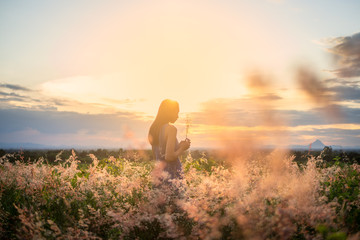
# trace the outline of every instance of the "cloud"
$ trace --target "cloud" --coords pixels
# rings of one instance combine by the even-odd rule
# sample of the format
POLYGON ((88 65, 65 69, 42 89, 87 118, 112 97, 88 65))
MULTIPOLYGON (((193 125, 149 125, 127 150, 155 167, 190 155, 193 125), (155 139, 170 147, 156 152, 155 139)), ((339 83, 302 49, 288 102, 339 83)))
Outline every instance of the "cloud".
POLYGON ((350 78, 352 79, 342 79, 335 78, 331 79, 328 79, 324 82, 330 86, 326 89, 329 91, 335 96, 337 100, 343 101, 360 102, 360 80, 358 79, 350 78))
POLYGON ((129 112, 124 112, 120 114, 84 114, 72 112, 46 111, 41 111, 22 109, 0 109, 0 112, 2 117, 0 121, 0 131, 2 132, 11 131, 28 128, 36 129, 42 132, 51 133, 69 133, 78 131, 80 129, 86 129, 91 133, 95 133, 98 131, 110 131, 116 129, 116 126, 120 126, 123 124, 131 125, 132 120, 136 124, 142 122, 141 117, 129 112))
POLYGON ((331 92, 325 84, 310 67, 303 66, 299 66, 297 70, 296 77, 297 82, 301 89, 317 107, 329 117, 337 119, 342 117, 342 113, 339 107, 335 104, 336 100, 331 92))
POLYGON ((114 74, 112 75, 86 76, 75 76, 57 79, 45 82, 39 85, 39 93, 49 102, 56 105, 60 111, 73 111, 85 113, 107 113, 114 112, 118 110, 122 111, 125 110, 134 111, 134 109, 143 109, 141 110, 151 109, 151 106, 158 105, 160 101, 161 95, 152 92, 153 86, 143 86, 143 84, 133 82, 125 80, 120 74, 114 74), (151 96, 150 101, 147 97, 151 96), (154 102, 154 95, 156 100, 154 102))
POLYGON ((0 98, 0 102, 4 103, 8 105, 10 107, 8 103, 11 102, 23 102, 27 101, 23 98, 15 97, 8 97, 4 98, 0 98))
MULTIPOLYGON (((202 107, 200 111, 192 113, 191 116, 195 122, 211 125, 228 126, 251 126, 270 125, 274 122, 270 121, 268 117, 281 118, 281 111, 272 108, 267 105, 260 104, 263 102, 267 102, 280 99, 277 95, 261 95, 259 96, 253 96, 245 98, 229 99, 231 98, 219 98, 210 100, 202 103, 202 107), (264 101, 265 98, 269 101, 264 101)), ((282 123, 280 119, 275 125, 282 123)))
POLYGON ((261 95, 254 98, 258 98, 256 99, 266 101, 271 101, 283 99, 283 98, 278 95, 274 93, 267 93, 269 94, 261 95))
POLYGON ((29 102, 29 100, 31 101, 28 96, 25 95, 30 92, 31 92, 31 90, 22 86, 18 85, 3 83, 1 83, 0 86, 0 100, 2 103, 2 105, 7 104, 11 105, 11 103, 18 102, 29 102), (18 94, 19 91, 23 93, 22 94, 18 94))
POLYGON ((22 86, 4 83, 0 85, 0 108, 7 109, 19 109, 42 110, 54 110, 87 113, 97 114, 102 113, 112 113, 126 110, 131 111, 138 104, 146 104, 145 99, 141 98, 136 99, 126 98, 118 98, 119 94, 115 85, 110 88, 113 90, 112 94, 107 93, 102 85, 103 81, 97 84, 86 82, 89 78, 82 77, 80 82, 76 82, 77 78, 70 78, 65 81, 66 84, 60 85, 54 84, 63 81, 46 82, 53 87, 50 89, 43 89, 37 90, 36 87, 33 89, 26 88, 22 86), (70 84, 74 79, 73 86, 70 84), (98 89, 97 93, 94 89, 98 89), (91 86, 91 89, 86 87, 91 86))
MULTIPOLYGON (((346 117, 342 119, 327 118, 319 114, 319 109, 312 109, 308 111, 302 111, 271 109, 271 114, 264 114, 264 109, 258 105, 256 100, 246 98, 242 99, 215 99, 204 103, 203 111, 191 113, 192 125, 190 129, 190 137, 194 146, 200 147, 209 146, 217 146, 215 142, 226 138, 226 145, 230 142, 246 144, 252 144, 251 142, 266 144, 277 144, 273 142, 275 138, 283 139, 282 144, 291 143, 282 136, 289 136, 293 139, 292 143, 299 144, 304 141, 303 137, 318 136, 330 141, 334 144, 352 145, 360 143, 354 136, 358 135, 356 128, 360 123, 360 109, 340 107, 346 117), (286 124, 268 125, 267 116, 275 116, 286 124), (337 135, 326 134, 326 129, 337 135), (347 138, 353 142, 343 143, 347 138), (337 144, 336 139, 342 139, 337 144)), ((30 142, 51 145, 121 147, 147 147, 146 138, 148 129, 153 119, 145 119, 142 115, 132 112, 120 111, 110 114, 87 114, 71 112, 62 112, 51 110, 18 109, 0 109, 0 136, 1 142, 30 142)), ((180 139, 185 136, 181 131, 182 127, 181 118, 177 124, 180 139)))
POLYGON ((331 85, 336 85, 352 87, 360 87, 360 81, 356 79, 348 79, 332 78, 333 79, 328 79, 324 80, 325 83, 331 85))
POLYGON ((146 146, 146 138, 148 130, 149 121, 144 114, 122 109, 121 106, 133 104, 139 100, 124 99, 124 100, 107 97, 101 102, 96 101, 92 102, 86 102, 78 101, 72 98, 48 95, 43 92, 30 89, 17 85, 3 83, 0 87, 0 142, 6 143, 15 142, 29 142, 48 145, 87 146, 120 147, 130 147, 141 148, 146 146), (129 132, 132 132, 132 137, 129 139, 129 132))
POLYGON ((325 117, 320 113, 323 109, 317 108, 306 110, 284 110, 273 108, 267 108, 268 105, 259 104, 259 100, 252 98, 240 98, 238 99, 215 99, 203 103, 203 107, 200 112, 191 113, 192 123, 190 138, 193 138, 193 142, 200 141, 206 142, 208 146, 227 147, 233 144, 241 149, 245 148, 250 149, 255 146, 268 145, 272 145, 281 146, 290 142, 302 143, 300 132, 306 129, 314 135, 314 139, 316 139, 316 134, 321 134, 316 129, 327 128, 334 124, 338 126, 341 133, 341 127, 345 128, 353 127, 354 123, 357 127, 360 122, 360 109, 355 109, 343 107, 336 105, 327 105, 329 109, 333 108, 341 110, 347 118, 337 118, 325 117), (339 127, 342 123, 344 125, 339 127))
POLYGON ((346 78, 351 77, 356 77, 360 76, 360 32, 350 36, 334 38, 327 41, 330 43, 335 45, 328 50, 334 55, 334 56, 339 67, 333 71, 338 77, 342 77, 346 78))
POLYGON ((147 145, 145 140, 124 139, 123 137, 116 135, 111 132, 101 132, 97 134, 90 134, 85 131, 80 131, 72 133, 62 133, 54 134, 44 133, 39 131, 35 129, 27 128, 29 129, 21 130, 10 133, 1 134, 2 138, 6 138, 0 144, 5 147, 8 146, 12 148, 16 145, 16 148, 22 148, 30 145, 31 148, 41 146, 41 148, 47 147, 56 148, 90 148, 94 149, 99 148, 133 148, 142 149, 146 147, 147 145), (19 138, 21 140, 19 143, 19 138))
POLYGON ((325 117, 321 114, 318 114, 324 109, 320 108, 315 108, 310 110, 304 111, 297 111, 293 110, 293 111, 286 110, 282 111, 282 115, 288 119, 289 126, 302 126, 311 125, 334 124, 339 124, 343 123, 347 124, 354 123, 360 123, 360 109, 354 108, 350 108, 342 106, 334 105, 329 105, 328 108, 332 107, 342 112, 343 116, 342 118, 335 118, 325 117))
MULTIPOLYGON (((201 111, 192 113, 192 121, 195 123, 200 123, 209 125, 228 126, 243 126, 252 127, 269 125, 266 118, 264 118, 264 110, 261 106, 257 105, 257 101, 246 98, 240 98, 238 99, 216 99, 203 103, 203 107, 201 111)), ((353 108, 337 105, 327 105, 329 109, 333 108, 342 112, 344 116, 343 118, 333 118, 325 117, 320 113, 324 110, 320 107, 307 110, 291 110, 271 109, 271 115, 277 116, 277 118, 281 118, 281 122, 287 123, 283 126, 293 126, 291 127, 300 126, 312 125, 335 124, 341 124, 360 123, 360 108, 353 108)), ((266 111, 270 111, 269 109, 265 109, 266 111)))
POLYGON ((0 83, 0 88, 5 88, 13 90, 27 91, 31 91, 31 90, 25 87, 18 85, 3 83, 1 85, 0 83))
POLYGON ((336 93, 337 97, 342 100, 349 100, 357 102, 360 102, 360 89, 359 87, 341 86, 337 86, 329 88, 329 90, 335 93, 336 93))
POLYGON ((5 109, 10 108, 35 108, 40 109, 46 105, 46 109, 49 109, 49 105, 48 102, 41 98, 41 94, 40 94, 33 90, 19 85, 10 84, 6 83, 2 83, 0 86, 0 103, 1 101, 0 107, 5 109))
POLYGON ((39 111, 26 109, 0 109, 0 136, 1 142, 31 142, 39 144, 54 145, 66 145, 70 146, 79 145, 85 146, 124 147, 142 147, 138 144, 146 143, 146 138, 150 122, 135 114, 128 112, 124 112, 112 114, 84 114, 72 112, 61 112, 48 110, 48 111, 43 110, 39 111), (132 132, 132 137, 130 140, 127 133, 132 132))
POLYGON ((327 105, 332 102, 331 94, 330 93, 323 83, 315 73, 314 71, 313 71, 309 68, 302 66, 300 66, 297 71, 296 79, 298 84, 303 91, 307 94, 312 101, 321 105, 327 105))
POLYGON ((360 129, 346 129, 335 127, 329 127, 323 128, 319 128, 313 127, 307 130, 291 131, 290 135, 292 142, 299 144, 308 144, 316 139, 320 139, 327 145, 355 146, 359 147, 360 145, 359 137, 360 133, 360 129))
POLYGON ((10 93, 0 91, 0 98, 1 96, 6 97, 15 97, 22 98, 24 97, 20 95, 12 92, 10 93))
POLYGON ((354 140, 354 135, 350 135, 350 131, 357 131, 360 127, 360 109, 336 105, 327 105, 329 109, 333 108, 338 109, 343 113, 343 118, 337 118, 327 117, 322 114, 323 108, 316 108, 305 110, 268 109, 263 106, 258 104, 258 101, 250 98, 240 98, 238 99, 216 99, 203 103, 202 111, 191 113, 192 123, 189 136, 194 144, 199 140, 207 146, 219 147, 236 145, 235 146, 243 145, 250 149, 255 146, 270 145, 283 146, 290 143, 301 144, 314 141, 315 139, 324 136, 323 140, 327 140, 334 144, 352 145, 356 144, 360 145, 359 139, 354 140), (336 137, 330 134, 326 134, 320 129, 329 129, 330 132, 336 132, 332 129, 338 129, 336 133, 336 137), (344 130, 343 135, 340 134, 344 130))

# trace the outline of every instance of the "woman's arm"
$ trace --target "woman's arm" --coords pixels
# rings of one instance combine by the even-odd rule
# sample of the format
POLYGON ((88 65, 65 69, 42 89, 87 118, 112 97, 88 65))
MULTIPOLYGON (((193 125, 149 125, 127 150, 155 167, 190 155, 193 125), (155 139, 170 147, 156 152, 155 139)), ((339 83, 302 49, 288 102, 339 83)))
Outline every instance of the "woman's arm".
POLYGON ((156 156, 154 146, 152 146, 152 149, 153 159, 156 159, 156 156))
POLYGON ((176 150, 176 140, 177 130, 175 126, 169 125, 166 130, 167 134, 166 148, 165 153, 165 160, 168 161, 173 161, 177 159, 179 155, 181 155, 185 150, 189 148, 190 144, 191 143, 179 144, 178 148, 176 150))

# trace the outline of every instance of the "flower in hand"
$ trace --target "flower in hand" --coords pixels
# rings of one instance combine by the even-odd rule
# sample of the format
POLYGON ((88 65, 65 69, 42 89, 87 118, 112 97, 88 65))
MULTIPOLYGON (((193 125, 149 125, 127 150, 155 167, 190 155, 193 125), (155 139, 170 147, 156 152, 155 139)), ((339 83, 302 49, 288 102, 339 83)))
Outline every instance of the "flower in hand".
POLYGON ((180 142, 178 147, 184 150, 184 151, 188 149, 189 149, 191 141, 189 140, 191 139, 185 138, 187 139, 183 140, 180 142))

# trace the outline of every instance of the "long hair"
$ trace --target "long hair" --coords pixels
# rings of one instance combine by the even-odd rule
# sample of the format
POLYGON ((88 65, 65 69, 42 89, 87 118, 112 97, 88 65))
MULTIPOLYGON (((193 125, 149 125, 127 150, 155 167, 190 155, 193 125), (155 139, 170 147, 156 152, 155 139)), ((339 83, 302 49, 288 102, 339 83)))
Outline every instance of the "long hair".
POLYGON ((164 124, 168 123, 173 119, 174 113, 174 112, 179 110, 179 106, 178 102, 168 99, 164 99, 161 103, 159 107, 157 115, 149 130, 148 138, 149 142, 152 146, 157 146, 159 143, 159 137, 160 129, 164 124))

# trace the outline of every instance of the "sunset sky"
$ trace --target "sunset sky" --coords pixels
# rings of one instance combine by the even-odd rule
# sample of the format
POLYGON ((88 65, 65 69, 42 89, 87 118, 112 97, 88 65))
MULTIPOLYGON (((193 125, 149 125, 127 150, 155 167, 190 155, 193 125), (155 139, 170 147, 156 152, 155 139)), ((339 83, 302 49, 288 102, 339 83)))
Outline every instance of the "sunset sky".
POLYGON ((179 141, 185 137, 185 117, 190 117, 191 121, 189 137, 193 147, 216 147, 230 139, 236 142, 251 141, 261 145, 306 145, 320 138, 326 145, 360 146, 360 2, 356 0, 341 1, 337 0, 260 0, 248 1, 236 0, 110 1, 81 0, 73 1, 12 1, 0 1, 0 143, 34 143, 52 146, 115 147, 148 148, 147 133, 161 100, 168 98, 176 100, 180 103, 180 117, 177 123, 179 141))

